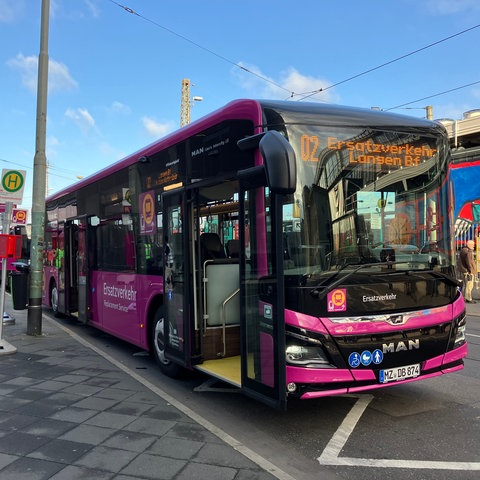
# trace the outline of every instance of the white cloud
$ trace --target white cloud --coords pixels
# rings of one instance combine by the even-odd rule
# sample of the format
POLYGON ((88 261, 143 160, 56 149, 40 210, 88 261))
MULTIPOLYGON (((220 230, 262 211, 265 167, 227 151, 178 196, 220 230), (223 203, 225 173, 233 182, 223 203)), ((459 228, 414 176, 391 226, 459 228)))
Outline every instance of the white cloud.
MULTIPOLYGON (((38 80, 38 56, 25 56, 19 53, 15 58, 7 61, 7 65, 14 70, 20 72, 22 83, 31 92, 36 93, 38 80)), ((77 82, 72 78, 66 65, 50 59, 48 70, 48 88, 49 92, 71 90, 77 87, 77 82)))
POLYGON ((174 125, 170 122, 161 123, 149 117, 143 117, 142 122, 145 129, 149 136, 156 137, 162 137, 175 129, 174 125))
MULTIPOLYGON (((237 79, 241 87, 249 92, 249 94, 262 98, 285 99, 291 98, 297 99, 311 92, 325 88, 332 83, 323 78, 302 74, 292 66, 283 72, 280 72, 277 79, 271 78, 266 75, 256 66, 240 62, 239 65, 243 68, 233 67, 232 73, 237 79)), ((320 100, 330 102, 338 102, 338 96, 332 91, 320 92, 314 96, 310 97, 313 100, 320 100)))
POLYGON ((72 109, 70 108, 66 110, 65 115, 68 119, 72 120, 85 132, 95 127, 95 121, 91 114, 89 113, 87 109, 82 108, 72 109))
POLYGON ((47 146, 54 147, 60 145, 60 142, 58 138, 52 135, 49 135, 46 140, 47 144, 47 146))
POLYGON ((131 110, 129 106, 124 104, 121 102, 117 101, 113 101, 110 107, 109 106, 109 111, 115 114, 120 114, 127 115, 131 113, 131 110))
POLYGON ((97 0, 83 0, 83 2, 67 2, 59 0, 51 0, 50 9, 50 17, 56 19, 66 19, 72 21, 82 21, 91 17, 96 18, 100 17, 101 12, 97 0))
POLYGON ((461 120, 465 112, 470 110, 474 108, 471 104, 465 103, 461 104, 449 102, 450 103, 439 104, 435 104, 433 108, 433 113, 434 119, 446 119, 461 120))
POLYGON ((90 12, 93 17, 98 18, 100 15, 100 9, 96 3, 97 2, 95 2, 91 0, 84 0, 84 2, 87 8, 90 12))

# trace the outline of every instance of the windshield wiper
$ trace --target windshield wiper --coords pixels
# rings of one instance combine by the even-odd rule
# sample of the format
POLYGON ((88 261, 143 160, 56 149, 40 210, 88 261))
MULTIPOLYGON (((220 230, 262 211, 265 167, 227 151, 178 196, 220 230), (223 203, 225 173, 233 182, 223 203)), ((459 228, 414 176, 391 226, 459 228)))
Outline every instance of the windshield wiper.
POLYGON ((345 269, 356 264, 345 264, 340 268, 332 275, 326 278, 324 282, 319 283, 316 287, 312 289, 310 293, 315 296, 321 299, 340 284, 354 274, 360 270, 367 267, 376 266, 386 266, 391 267, 393 264, 393 262, 376 262, 370 263, 360 264, 350 272, 335 281, 327 286, 326 285, 324 289, 320 294, 318 288, 323 286, 326 281, 330 281, 334 279, 345 269))
POLYGON ((432 270, 424 270, 420 272, 422 272, 431 274, 435 277, 440 278, 444 280, 452 285, 459 287, 463 286, 462 285, 458 280, 448 275, 438 271, 432 270))

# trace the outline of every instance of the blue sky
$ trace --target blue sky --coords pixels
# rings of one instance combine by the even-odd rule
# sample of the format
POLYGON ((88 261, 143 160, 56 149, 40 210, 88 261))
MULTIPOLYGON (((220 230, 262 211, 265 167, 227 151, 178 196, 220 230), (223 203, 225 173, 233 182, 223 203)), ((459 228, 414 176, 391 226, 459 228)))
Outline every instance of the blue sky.
MULTIPOLYGON (((49 166, 48 188, 52 193, 120 159, 179 127, 182 78, 192 81, 191 95, 204 97, 202 102, 195 102, 191 110, 192 121, 237 98, 273 98, 300 101, 306 92, 325 89, 308 100, 370 108, 374 106, 387 109, 479 81, 478 47, 480 38, 480 18, 480 2, 476 0, 307 0, 296 2, 281 0, 178 0, 174 2, 150 0, 51 0, 49 30, 49 84, 47 122, 47 159, 49 166), (406 57, 380 68, 374 68, 406 55, 406 57), (371 69, 370 73, 345 81, 371 69), (129 8, 138 14, 130 13, 119 5, 129 8), (453 36, 429 48, 422 48, 453 36)), ((40 45, 41 0, 0 0, 0 164, 2 168, 25 169, 27 177, 23 206, 30 207, 35 143, 37 68, 40 45)), ((411 104, 395 111, 425 118, 425 105, 432 105, 435 118, 461 118, 464 111, 480 108, 480 83, 411 104)))

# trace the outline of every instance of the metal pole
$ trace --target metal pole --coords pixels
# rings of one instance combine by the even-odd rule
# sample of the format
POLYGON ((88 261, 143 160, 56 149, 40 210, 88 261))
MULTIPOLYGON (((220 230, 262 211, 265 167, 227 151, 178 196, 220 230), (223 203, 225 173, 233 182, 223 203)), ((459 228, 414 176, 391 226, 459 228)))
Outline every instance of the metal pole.
POLYGON ((48 37, 50 0, 42 0, 40 46, 38 68, 37 110, 36 125, 36 150, 34 160, 32 204, 32 228, 30 257, 31 261, 30 270, 30 286, 27 325, 27 335, 42 335, 42 294, 43 272, 43 260, 45 221, 45 199, 47 164, 45 151, 46 139, 47 100, 48 82, 48 37))
POLYGON ((425 107, 426 111, 426 118, 429 120, 433 120, 433 107, 431 106, 427 106, 425 107))

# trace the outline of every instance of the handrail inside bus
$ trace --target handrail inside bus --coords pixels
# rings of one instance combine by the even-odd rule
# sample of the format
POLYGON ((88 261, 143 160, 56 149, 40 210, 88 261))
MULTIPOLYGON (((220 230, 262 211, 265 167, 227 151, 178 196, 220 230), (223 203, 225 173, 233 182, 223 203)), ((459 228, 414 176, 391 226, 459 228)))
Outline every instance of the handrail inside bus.
POLYGON ((238 287, 233 293, 226 298, 222 304, 221 312, 222 324, 222 334, 223 348, 223 352, 222 357, 226 357, 226 327, 225 308, 228 302, 232 300, 240 291, 238 287))

